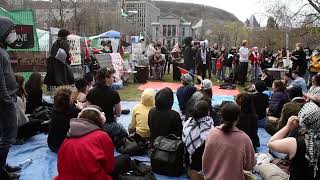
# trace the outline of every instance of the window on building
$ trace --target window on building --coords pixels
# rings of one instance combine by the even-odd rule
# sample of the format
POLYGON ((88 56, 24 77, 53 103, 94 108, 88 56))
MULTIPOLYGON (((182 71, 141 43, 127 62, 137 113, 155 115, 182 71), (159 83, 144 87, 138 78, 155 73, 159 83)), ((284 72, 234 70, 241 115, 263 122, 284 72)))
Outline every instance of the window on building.
POLYGON ((169 37, 172 36, 172 26, 170 25, 168 25, 168 35, 169 37))
POLYGON ((158 37, 159 33, 159 29, 160 28, 156 27, 156 37, 158 37))
POLYGON ((163 25, 163 35, 164 37, 167 36, 167 25, 163 25))
MULTIPOLYGON (((176 25, 173 25, 172 28, 172 36, 176 36, 176 25)), ((174 42, 174 44, 175 44, 175 43, 174 42)))
POLYGON ((182 30, 182 37, 186 36, 185 35, 185 27, 183 27, 182 30))

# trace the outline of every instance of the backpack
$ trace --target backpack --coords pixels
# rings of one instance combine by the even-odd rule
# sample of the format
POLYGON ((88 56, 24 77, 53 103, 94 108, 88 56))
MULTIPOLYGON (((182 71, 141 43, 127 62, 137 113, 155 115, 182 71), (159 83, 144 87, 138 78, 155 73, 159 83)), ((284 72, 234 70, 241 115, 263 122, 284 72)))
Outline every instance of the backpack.
POLYGON ((161 136, 157 137, 154 142, 150 157, 152 170, 157 173, 162 175, 178 177, 179 176, 183 173, 183 168, 184 146, 182 139, 172 134, 170 135, 165 137, 161 136))
POLYGON ((122 173, 115 178, 115 180, 156 180, 156 178, 154 174, 153 175, 152 170, 150 166, 146 165, 140 161, 136 160, 132 160, 130 164, 130 167, 128 172, 124 173, 122 173))
POLYGON ((147 147, 147 143, 142 141, 138 141, 133 138, 135 137, 129 136, 128 137, 124 137, 119 143, 118 147, 116 147, 116 149, 119 153, 123 154, 127 154, 130 156, 138 156, 143 155, 146 153, 147 147))

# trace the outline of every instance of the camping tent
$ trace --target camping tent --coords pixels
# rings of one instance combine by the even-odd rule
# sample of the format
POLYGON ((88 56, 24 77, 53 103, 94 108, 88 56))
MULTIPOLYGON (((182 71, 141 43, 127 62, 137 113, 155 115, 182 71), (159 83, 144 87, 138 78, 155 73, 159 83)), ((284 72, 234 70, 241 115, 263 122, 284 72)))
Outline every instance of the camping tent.
POLYGON ((121 35, 121 33, 117 31, 111 30, 106 32, 105 32, 99 35, 101 39, 102 38, 111 38, 120 39, 121 35))

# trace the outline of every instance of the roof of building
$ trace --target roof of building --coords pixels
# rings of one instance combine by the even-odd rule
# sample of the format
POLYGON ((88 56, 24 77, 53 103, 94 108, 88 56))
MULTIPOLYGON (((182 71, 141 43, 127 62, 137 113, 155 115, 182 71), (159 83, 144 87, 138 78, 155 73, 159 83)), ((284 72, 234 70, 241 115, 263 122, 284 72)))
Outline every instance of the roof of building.
POLYGON ((254 15, 251 15, 251 17, 245 21, 245 23, 246 27, 255 28, 261 27, 256 18, 254 15))
POLYGON ((181 23, 190 23, 191 25, 191 22, 189 22, 184 18, 180 16, 176 15, 172 13, 161 13, 160 15, 160 19, 171 18, 169 19, 174 18, 175 19, 179 19, 181 23))

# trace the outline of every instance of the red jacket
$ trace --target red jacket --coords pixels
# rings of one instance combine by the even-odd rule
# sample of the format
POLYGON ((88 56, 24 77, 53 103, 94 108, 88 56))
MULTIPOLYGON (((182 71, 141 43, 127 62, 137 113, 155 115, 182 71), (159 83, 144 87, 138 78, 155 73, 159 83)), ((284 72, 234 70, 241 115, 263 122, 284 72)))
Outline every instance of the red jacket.
POLYGON ((261 64, 261 57, 258 53, 258 55, 250 54, 249 59, 252 65, 253 64, 261 64))
POLYGON ((59 150, 58 157, 58 162, 57 166, 59 175, 54 178, 56 180, 112 180, 112 177, 110 175, 114 168, 115 163, 114 156, 114 147, 112 143, 111 139, 108 134, 103 131, 99 130, 95 130, 83 136, 79 137, 66 138, 59 150))

